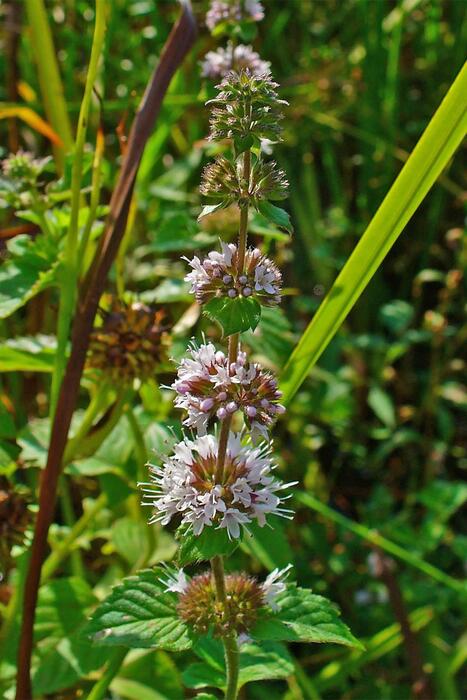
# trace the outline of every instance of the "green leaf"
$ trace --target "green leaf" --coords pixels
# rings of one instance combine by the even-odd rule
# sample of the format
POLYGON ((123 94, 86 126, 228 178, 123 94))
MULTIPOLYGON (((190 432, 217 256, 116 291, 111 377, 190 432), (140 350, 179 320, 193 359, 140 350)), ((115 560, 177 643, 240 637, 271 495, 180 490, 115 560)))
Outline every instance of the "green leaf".
POLYGON ((393 403, 389 395, 384 390, 377 386, 373 386, 369 391, 368 396, 368 404, 383 424, 391 428, 394 428, 396 424, 396 417, 393 403))
POLYGON ((126 646, 132 648, 156 648, 174 651, 181 651, 191 647, 191 642, 186 625, 180 619, 176 609, 177 599, 175 595, 165 591, 158 578, 164 574, 158 569, 147 569, 124 579, 121 584, 117 585, 106 600, 98 606, 84 632, 97 644, 126 646))
MULTIPOLYGON (((246 644, 241 646, 240 655, 239 689, 248 682, 270 680, 286 678, 292 674, 294 668, 292 660, 287 650, 283 645, 271 642, 265 642, 260 644, 246 644)), ((183 674, 184 683, 191 688, 200 688, 208 686, 224 689, 226 677, 225 665, 222 647, 219 641, 210 639, 210 643, 213 653, 210 659, 201 663, 196 663, 189 666, 183 674)), ((195 650, 198 654, 198 643, 195 650)))
POLYGON ((169 700, 168 696, 159 692, 143 683, 134 680, 123 678, 116 678, 111 683, 110 688, 118 697, 125 698, 128 700, 169 700))
POLYGON ((35 336, 23 337, 8 340, 0 346, 0 372, 18 371, 31 372, 52 372, 54 364, 54 355, 56 347, 56 340, 54 336, 40 335, 35 336))
POLYGON ((267 201, 259 201, 256 205, 259 212, 264 216, 272 223, 290 233, 294 232, 288 212, 281 208, 274 205, 267 201))
POLYGON ((204 307, 205 313, 213 320, 217 322, 221 326, 224 336, 228 336, 240 332, 246 331, 250 329, 255 330, 261 317, 261 307, 257 300, 251 297, 239 297, 232 299, 225 297, 217 297, 208 302, 204 307))
POLYGON ((50 246, 42 245, 45 237, 39 236, 32 242, 28 236, 17 236, 14 245, 9 247, 13 257, 0 268, 0 318, 6 318, 23 305, 30 299, 54 283, 56 279, 57 269, 57 253, 50 246))
POLYGON ((465 64, 395 181, 335 282, 302 336, 286 365, 281 380, 281 389, 283 393, 283 403, 288 404, 338 330, 400 234, 458 148, 465 135, 467 115, 467 66, 465 64))
POLYGON ((240 539, 229 539, 225 528, 221 529, 210 527, 204 528, 200 535, 194 535, 192 528, 184 525, 178 528, 176 536, 180 543, 178 554, 178 559, 179 565, 183 567, 192 562, 197 562, 206 561, 217 555, 231 555, 240 544, 240 539))
POLYGON ((136 521, 129 517, 124 517, 117 520, 114 524, 111 531, 111 540, 116 550, 132 567, 136 568, 139 562, 147 561, 150 546, 148 538, 149 529, 146 523, 140 520, 136 521))
POLYGON ((313 594, 310 590, 297 587, 290 583, 284 592, 277 597, 278 612, 259 621, 251 632, 251 636, 257 640, 269 640, 342 644, 351 647, 362 648, 361 643, 353 636, 348 628, 340 619, 340 614, 336 606, 327 599, 321 596, 313 594))
POLYGON ((202 210, 198 217, 198 221, 199 221, 206 216, 210 215, 216 211, 221 209, 225 207, 226 206, 225 202, 221 202, 216 204, 203 206, 202 210))

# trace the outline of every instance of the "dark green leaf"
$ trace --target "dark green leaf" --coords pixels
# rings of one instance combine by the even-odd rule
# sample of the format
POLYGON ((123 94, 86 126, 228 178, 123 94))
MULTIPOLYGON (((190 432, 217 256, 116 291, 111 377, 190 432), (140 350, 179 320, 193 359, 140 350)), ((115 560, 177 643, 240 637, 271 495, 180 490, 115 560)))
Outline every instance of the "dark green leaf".
POLYGON ((264 216, 272 223, 290 233, 294 231, 292 226, 289 214, 283 209, 274 205, 267 201, 261 201, 257 203, 257 207, 260 213, 264 216))
POLYGON ((147 569, 125 579, 115 587, 107 599, 97 607, 85 631, 97 644, 126 646, 132 648, 156 648, 179 651, 191 648, 191 642, 186 625, 180 620, 176 609, 177 599, 175 595, 165 591, 159 579, 164 573, 157 569, 147 569))
MULTIPOLYGON (((241 646, 240 657, 239 687, 253 681, 280 679, 285 678, 293 673, 293 662, 285 647, 280 644, 269 642, 260 644, 245 644, 241 646)), ((217 646, 217 653, 213 662, 196 663, 189 666, 183 675, 184 682, 190 688, 200 688, 208 686, 224 689, 226 677, 222 648, 221 644, 216 640, 212 640, 213 644, 217 646)))
POLYGON ((261 317, 261 306, 256 300, 251 297, 246 298, 242 297, 231 299, 227 297, 216 297, 206 304, 204 308, 207 315, 221 326, 224 336, 228 336, 236 333, 245 331, 250 329, 254 330, 257 326, 261 317))
POLYGON ((180 566, 184 566, 190 563, 195 562, 206 561, 217 555, 231 555, 240 544, 240 539, 235 539, 229 540, 226 529, 216 529, 212 527, 204 528, 200 535, 194 535, 191 527, 181 526, 177 532, 177 538, 180 543, 178 554, 178 559, 180 566))
POLYGON ((294 585, 288 585, 286 591, 279 596, 277 600, 279 611, 260 620, 251 632, 251 636, 259 641, 267 639, 274 640, 340 644, 353 647, 362 648, 360 642, 354 638, 347 626, 340 619, 340 614, 336 606, 324 597, 312 594, 310 590, 299 588, 294 585))

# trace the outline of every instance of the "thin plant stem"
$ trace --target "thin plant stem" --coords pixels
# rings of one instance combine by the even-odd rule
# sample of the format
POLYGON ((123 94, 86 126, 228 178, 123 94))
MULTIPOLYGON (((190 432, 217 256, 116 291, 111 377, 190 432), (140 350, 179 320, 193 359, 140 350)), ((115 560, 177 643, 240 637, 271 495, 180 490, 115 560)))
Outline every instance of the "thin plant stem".
POLYGON ((88 696, 88 700, 102 700, 108 696, 107 691, 112 681, 117 674, 129 650, 126 648, 117 648, 108 663, 106 669, 100 679, 94 686, 88 696))
POLYGON ((369 528, 346 517, 320 501, 309 493, 300 493, 295 497, 306 506, 365 540, 401 560, 437 581, 458 592, 467 595, 467 589, 464 583, 455 579, 429 563, 381 535, 375 530, 369 528))
MULTIPOLYGON (((238 246, 238 265, 237 269, 238 275, 243 271, 247 245, 249 207, 248 202, 250 181, 251 153, 248 149, 243 155, 244 199, 240 211, 238 246)), ((231 633, 222 638, 226 665, 227 680, 225 700, 235 700, 237 696, 237 691, 239 671, 239 657, 238 644, 235 633, 231 633)), ((216 472, 216 483, 222 483, 224 476, 225 459, 232 418, 231 415, 222 421, 219 438, 216 472)), ((227 604, 225 586, 225 577, 223 559, 220 555, 211 559, 211 567, 214 579, 217 600, 225 610, 227 604)), ((228 355, 229 363, 236 362, 238 354, 240 334, 236 333, 229 337, 229 344, 228 355)))
POLYGON ((77 521, 65 539, 49 556, 44 563, 42 570, 41 584, 50 579, 60 565, 72 551, 72 546, 78 538, 86 529, 89 524, 94 518, 107 504, 107 495, 103 492, 77 521))
MULTIPOLYGON (((67 475, 62 474, 60 478, 60 483, 59 487, 60 491, 60 504, 66 526, 72 530, 76 523, 76 518, 72 500, 69 480, 67 475)), ((85 579, 85 572, 79 549, 70 551, 70 559, 72 575, 81 579, 85 579)))
POLYGON ((78 265, 81 271, 85 262, 87 248, 92 227, 96 219, 97 208, 99 204, 101 187, 101 176, 102 162, 104 150, 104 132, 100 127, 97 132, 95 150, 93 162, 91 189, 89 211, 87 219, 83 230, 78 253, 78 265))
MULTIPOLYGON (((239 672, 239 655, 237 639, 235 634, 231 633, 224 636, 222 639, 224 647, 226 668, 226 682, 225 700, 236 700, 239 672)), ((225 574, 222 556, 216 556, 211 561, 211 565, 216 591, 216 597, 218 601, 225 610, 227 602, 225 583, 225 574)))
POLYGON ((103 49, 106 26, 107 4, 106 0, 96 1, 96 18, 91 53, 84 94, 79 113, 71 180, 71 205, 70 222, 65 247, 64 258, 61 273, 61 290, 57 329, 57 348, 52 383, 50 403, 50 411, 52 418, 55 413, 59 391, 64 372, 66 361, 65 351, 68 338, 75 301, 79 269, 78 246, 79 217, 84 150, 93 86, 96 79, 100 57, 103 49))

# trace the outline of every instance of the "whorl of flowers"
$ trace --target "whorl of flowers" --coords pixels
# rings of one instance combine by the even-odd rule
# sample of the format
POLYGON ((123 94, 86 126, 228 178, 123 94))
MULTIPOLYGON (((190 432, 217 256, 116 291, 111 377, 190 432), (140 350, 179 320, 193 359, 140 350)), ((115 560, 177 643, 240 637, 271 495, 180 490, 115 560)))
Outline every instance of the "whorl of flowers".
POLYGON ((283 117, 281 109, 287 102, 280 99, 276 90, 278 84, 273 81, 269 73, 254 75, 248 70, 244 70, 239 73, 229 72, 217 87, 219 91, 218 96, 208 102, 213 105, 210 124, 210 138, 214 140, 229 139, 247 140, 253 144, 260 144, 261 139, 268 139, 274 143, 280 140, 282 130, 279 122, 283 117))
POLYGON ((288 182, 284 171, 278 168, 274 161, 265 162, 261 159, 255 158, 251 167, 248 182, 246 182, 243 173, 243 166, 239 158, 234 161, 220 155, 215 161, 204 168, 200 189, 201 195, 222 201, 224 206, 228 206, 233 202, 241 204, 250 202, 257 207, 262 200, 280 200, 287 197, 288 182))
POLYGON ((196 255, 192 260, 186 259, 193 271, 186 275, 185 280, 191 283, 191 290, 199 304, 205 304, 215 297, 227 297, 233 299, 239 297, 254 297, 262 304, 268 306, 274 306, 280 303, 280 296, 282 280, 281 274, 276 265, 256 248, 249 248, 246 252, 243 270, 238 271, 238 250, 235 244, 227 244, 221 241, 221 252, 211 251, 205 259, 201 261, 196 255))
POLYGON ((236 23, 246 19, 252 21, 257 22, 262 20, 264 16, 264 10, 262 4, 257 0, 212 0, 205 20, 207 27, 212 31, 220 24, 226 22, 231 22, 236 23))
POLYGON ((151 376, 165 355, 165 338, 167 327, 164 323, 166 314, 163 310, 153 308, 140 302, 127 303, 114 297, 108 310, 100 310, 102 324, 94 329, 91 335, 87 364, 89 368, 99 369, 116 381, 131 381, 135 378, 145 378, 151 376))
POLYGON ((20 150, 16 153, 11 154, 3 160, 2 165, 3 174, 10 179, 25 186, 34 184, 46 165, 51 160, 49 157, 41 159, 35 159, 30 152, 20 150))
POLYGON ((161 582, 166 586, 166 590, 179 594, 178 610, 181 617, 198 633, 205 634, 212 630, 217 637, 233 630, 238 634, 247 634, 254 626, 262 610, 269 608, 274 611, 278 610, 277 598, 286 588, 285 580, 291 567, 290 565, 281 570, 275 568, 262 584, 255 578, 242 573, 228 574, 225 578, 225 584, 227 604, 225 608, 218 603, 212 575, 207 572, 189 579, 182 569, 168 573, 167 579, 161 582))
POLYGON ((272 459, 269 445, 264 443, 258 448, 242 442, 242 434, 230 432, 221 477, 218 476, 219 441, 216 435, 199 436, 191 440, 186 437, 174 447, 174 454, 164 458, 162 466, 149 465, 151 482, 143 485, 144 498, 143 504, 153 508, 154 512, 150 522, 161 522, 164 526, 174 518, 181 518, 181 523, 191 525, 195 535, 199 535, 205 527, 225 528, 230 539, 240 537, 242 527, 255 520, 261 528, 266 522, 266 515, 273 514, 288 518, 290 511, 282 506, 284 497, 279 494, 292 484, 284 484, 271 475, 275 467, 272 459))
POLYGON ((281 395, 277 388, 277 382, 271 373, 263 370, 259 364, 248 362, 246 354, 240 351, 235 362, 231 364, 223 351, 218 351, 211 342, 198 347, 193 346, 190 351, 190 356, 183 359, 179 366, 177 377, 172 387, 176 392, 175 406, 185 410, 187 414, 184 424, 195 429, 200 433, 204 433, 210 421, 217 419, 222 420, 238 411, 242 412, 247 426, 254 439, 261 437, 268 439, 268 430, 278 415, 283 413, 285 409, 279 402, 281 395))
POLYGON ((209 51, 205 56, 201 64, 201 70, 202 76, 211 79, 218 79, 223 77, 231 71, 239 71, 247 68, 254 75, 258 75, 268 73, 270 69, 270 63, 261 59, 258 53, 253 50, 252 46, 240 44, 236 46, 229 42, 226 49, 221 47, 214 51, 209 51))

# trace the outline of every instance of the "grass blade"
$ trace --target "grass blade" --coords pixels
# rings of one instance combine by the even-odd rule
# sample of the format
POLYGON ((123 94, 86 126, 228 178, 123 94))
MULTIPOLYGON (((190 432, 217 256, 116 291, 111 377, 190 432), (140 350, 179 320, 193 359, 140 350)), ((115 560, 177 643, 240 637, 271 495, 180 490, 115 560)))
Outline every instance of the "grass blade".
POLYGON ((467 122, 467 64, 465 64, 447 94, 354 250, 319 309, 307 328, 284 368, 281 385, 285 405, 289 402, 335 334, 411 217, 454 154, 465 134, 467 122))

